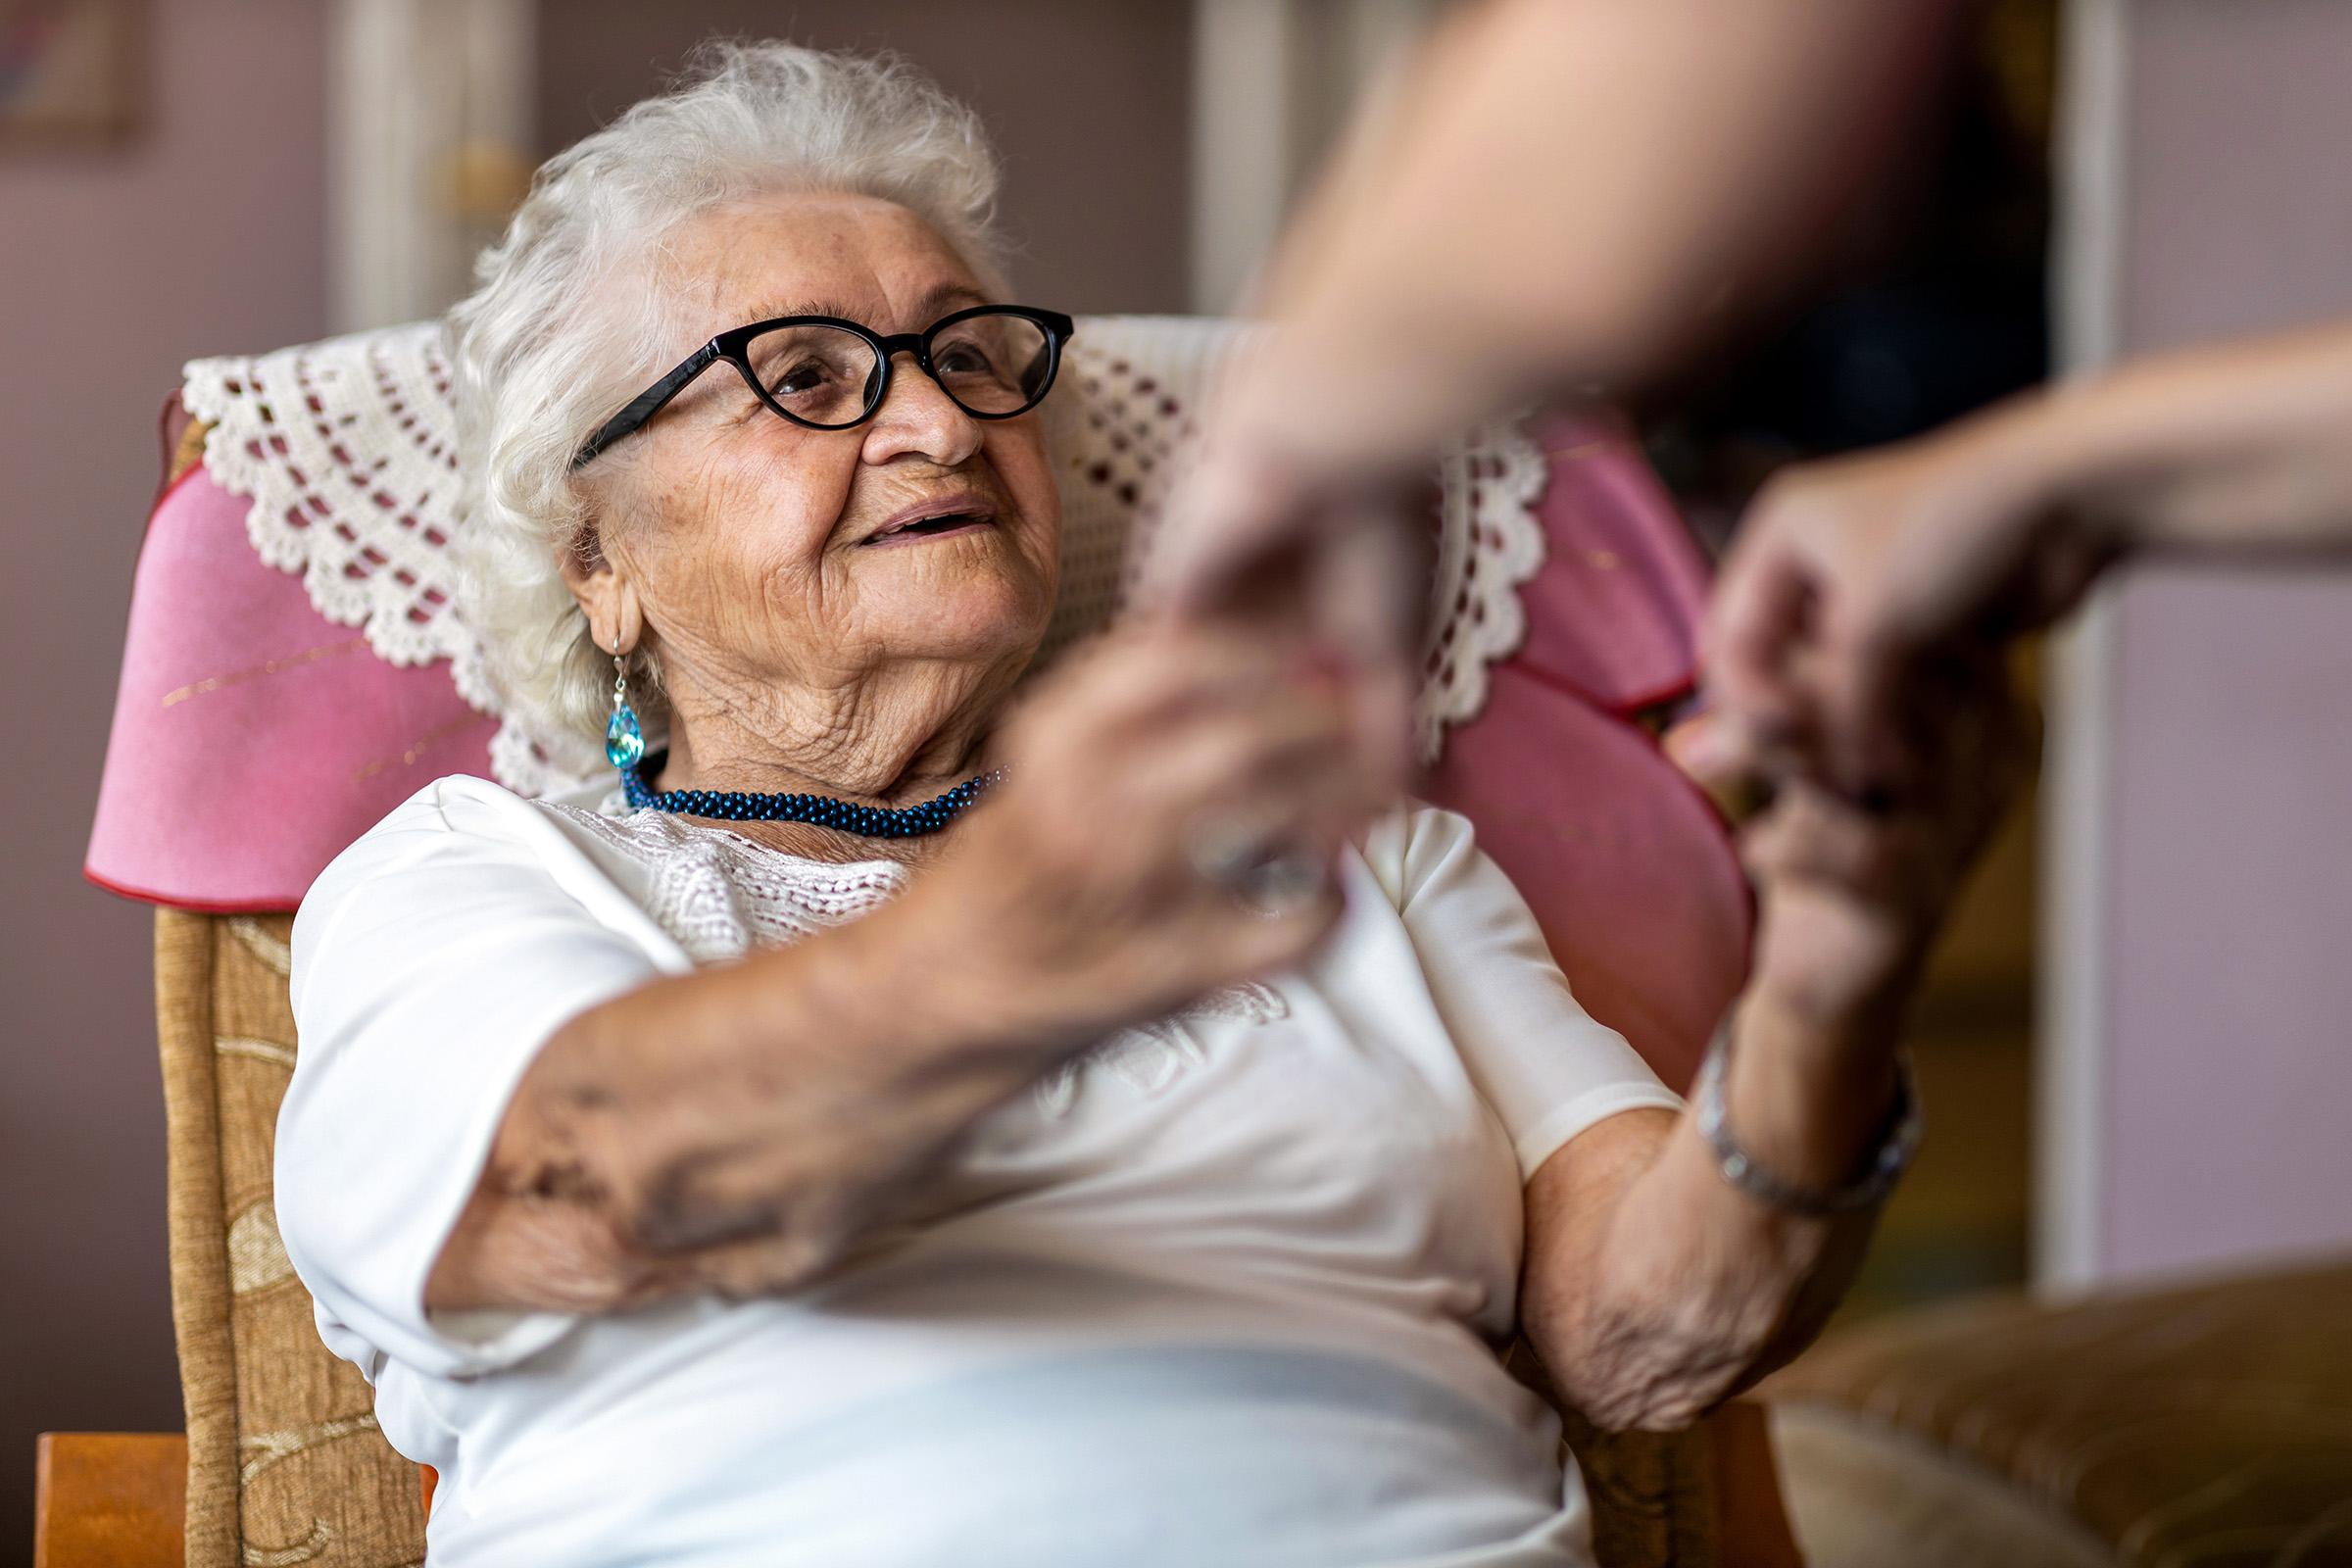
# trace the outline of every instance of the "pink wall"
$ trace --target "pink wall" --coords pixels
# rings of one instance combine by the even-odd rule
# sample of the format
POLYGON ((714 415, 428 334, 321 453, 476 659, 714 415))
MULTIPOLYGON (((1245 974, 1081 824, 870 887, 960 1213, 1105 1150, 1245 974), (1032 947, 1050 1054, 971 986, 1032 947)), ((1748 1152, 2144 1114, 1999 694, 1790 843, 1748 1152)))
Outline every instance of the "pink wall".
POLYGON ((2352 1141, 2341 1124, 2352 1087, 2352 585, 2342 576, 2168 566, 2143 570, 2126 593, 2120 619, 2109 925, 2112 997, 2106 1137, 2113 1175, 2104 1205, 2104 1263, 2116 1275, 2198 1268, 2352 1243, 2352 1141))
POLYGON ((162 0, 152 10, 152 113, 147 133, 122 151, 19 153, 0 157, 0 542, 8 588, 0 643, 11 767, 0 840, 8 895, 0 901, 0 1565, 26 1560, 33 1434, 43 1428, 172 1429, 180 1424, 166 1274, 161 1104, 151 1007, 149 911, 90 888, 78 875, 110 716, 130 572, 156 472, 155 412, 186 358, 316 337, 323 321, 323 7, 315 0, 162 0))
MULTIPOLYGON (((2352 572, 2287 567, 2220 570, 2169 564, 2136 572, 2119 603, 2108 852, 2104 1149, 2097 1263, 2110 1277, 2202 1268, 2352 1244, 2352 1144, 2341 1123, 2352 1095, 2352 572)), ((2352 11, 2337 0, 2141 0, 2131 8, 2130 165, 2121 323, 2126 354, 2281 326, 2352 309, 2352 185, 2343 169, 2352 138, 2352 11)))
POLYGON ((2143 353, 2200 339, 2266 330, 2352 308, 2352 179, 2345 178, 2345 155, 2352 146, 2352 14, 2337 0, 2135 0, 2131 9, 2130 183, 2125 212, 2128 260, 2122 299, 2123 336, 2128 352, 2143 353))

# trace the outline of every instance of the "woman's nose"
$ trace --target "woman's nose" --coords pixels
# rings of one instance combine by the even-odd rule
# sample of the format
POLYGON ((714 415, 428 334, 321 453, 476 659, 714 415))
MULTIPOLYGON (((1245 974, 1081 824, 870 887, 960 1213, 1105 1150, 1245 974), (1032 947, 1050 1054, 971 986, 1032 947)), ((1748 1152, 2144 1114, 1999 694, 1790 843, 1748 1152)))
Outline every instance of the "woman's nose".
POLYGON ((922 369, 908 350, 894 359, 890 388, 868 428, 862 454, 866 462, 879 464, 912 453, 944 466, 954 467, 969 460, 979 449, 983 436, 978 422, 949 397, 937 381, 922 369))

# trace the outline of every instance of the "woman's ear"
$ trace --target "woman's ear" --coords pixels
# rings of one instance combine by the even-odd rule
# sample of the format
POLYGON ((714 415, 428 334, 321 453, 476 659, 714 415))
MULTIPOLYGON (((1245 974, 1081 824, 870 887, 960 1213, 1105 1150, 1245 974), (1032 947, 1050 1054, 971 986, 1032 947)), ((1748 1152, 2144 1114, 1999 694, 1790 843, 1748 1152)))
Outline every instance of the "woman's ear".
POLYGON ((624 563, 615 563, 599 550, 592 539, 583 539, 583 546, 565 553, 561 568, 564 580, 589 621, 594 643, 609 654, 625 655, 634 649, 644 632, 643 611, 633 581, 624 563))

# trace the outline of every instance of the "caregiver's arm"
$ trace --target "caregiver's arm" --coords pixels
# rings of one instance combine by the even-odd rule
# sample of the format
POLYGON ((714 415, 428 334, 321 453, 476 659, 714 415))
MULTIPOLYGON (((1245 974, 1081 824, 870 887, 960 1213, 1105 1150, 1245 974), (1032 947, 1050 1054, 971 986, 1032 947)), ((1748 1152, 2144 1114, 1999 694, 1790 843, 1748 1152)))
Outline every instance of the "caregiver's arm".
POLYGON ((505 1115, 485 1173, 427 1284, 428 1307, 606 1311, 692 1288, 743 1294, 790 1289, 838 1259, 976 1118, 1091 1039, 1227 981, 1293 962, 1329 925, 1335 895, 1276 918, 1250 911, 1192 868, 1184 840, 1207 806, 1296 841, 1336 845, 1360 812, 1338 703, 1328 688, 1293 677, 1264 642, 1188 631, 1130 641, 1082 662, 1013 726, 1013 778, 959 831, 963 839, 898 901, 862 920, 738 963, 660 981, 590 1010, 558 1031, 532 1062, 505 1115))
POLYGON ((1213 603, 1253 567, 1371 515, 1350 498, 1361 487, 1415 470, 1446 434, 1548 391, 1651 378, 1720 327, 1787 287, 1845 198, 1874 172, 1938 46, 1951 0, 1494 0, 1454 9, 1400 81, 1386 114, 1361 120, 1287 236, 1253 307, 1285 329, 1236 371, 1214 411, 1200 465, 1152 564, 1161 588, 1183 605, 1213 603))
MULTIPOLYGON (((1909 995, 1943 910, 2015 782, 2023 748, 1997 662, 1984 658, 1944 685, 1965 693, 1936 715, 1935 778, 1900 809, 1873 814, 1807 784, 1792 786, 1742 837, 1760 906, 1753 975, 1735 1009, 1725 1101, 1729 1131, 1755 1162, 1784 1185, 1822 1194, 1848 1186, 1867 1169, 1886 1134, 1897 1082, 1893 1056, 1909 995)), ((1776 1209, 1731 1184, 1696 1126, 1696 1105, 1679 1114, 1636 1110, 1598 1123, 1556 1152, 1530 1181, 1523 1321, 1562 1396, 1603 1427, 1679 1427, 1808 1344, 1850 1282, 1875 1217, 1868 1211, 1817 1219, 1776 1209)))
POLYGON ((1714 740, 1722 769, 1807 767, 1848 786, 1900 783, 1906 762, 1894 725, 1902 668, 1921 652, 1951 638, 2030 630, 2072 609, 2097 572, 2118 556, 2147 549, 2275 553, 2352 550, 2352 322, 2337 322, 2263 340, 2208 346, 2126 365, 2094 380, 2043 388, 1899 446, 1791 467, 1773 479, 1744 519, 1710 613, 1708 681, 1720 722, 1714 740))

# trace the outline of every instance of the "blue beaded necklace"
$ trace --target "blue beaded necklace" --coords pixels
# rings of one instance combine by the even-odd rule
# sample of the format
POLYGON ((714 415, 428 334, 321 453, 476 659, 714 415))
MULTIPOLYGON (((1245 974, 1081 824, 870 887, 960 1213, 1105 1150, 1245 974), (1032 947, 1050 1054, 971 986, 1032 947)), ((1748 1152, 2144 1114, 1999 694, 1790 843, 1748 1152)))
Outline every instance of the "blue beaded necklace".
POLYGON ((945 829, 1004 776, 1002 768, 975 777, 925 803, 903 808, 870 808, 832 798, 807 794, 717 792, 699 790, 656 792, 644 780, 648 763, 658 772, 665 753, 620 767, 624 794, 630 807, 727 820, 802 822, 876 838, 895 839, 927 835, 945 829))

